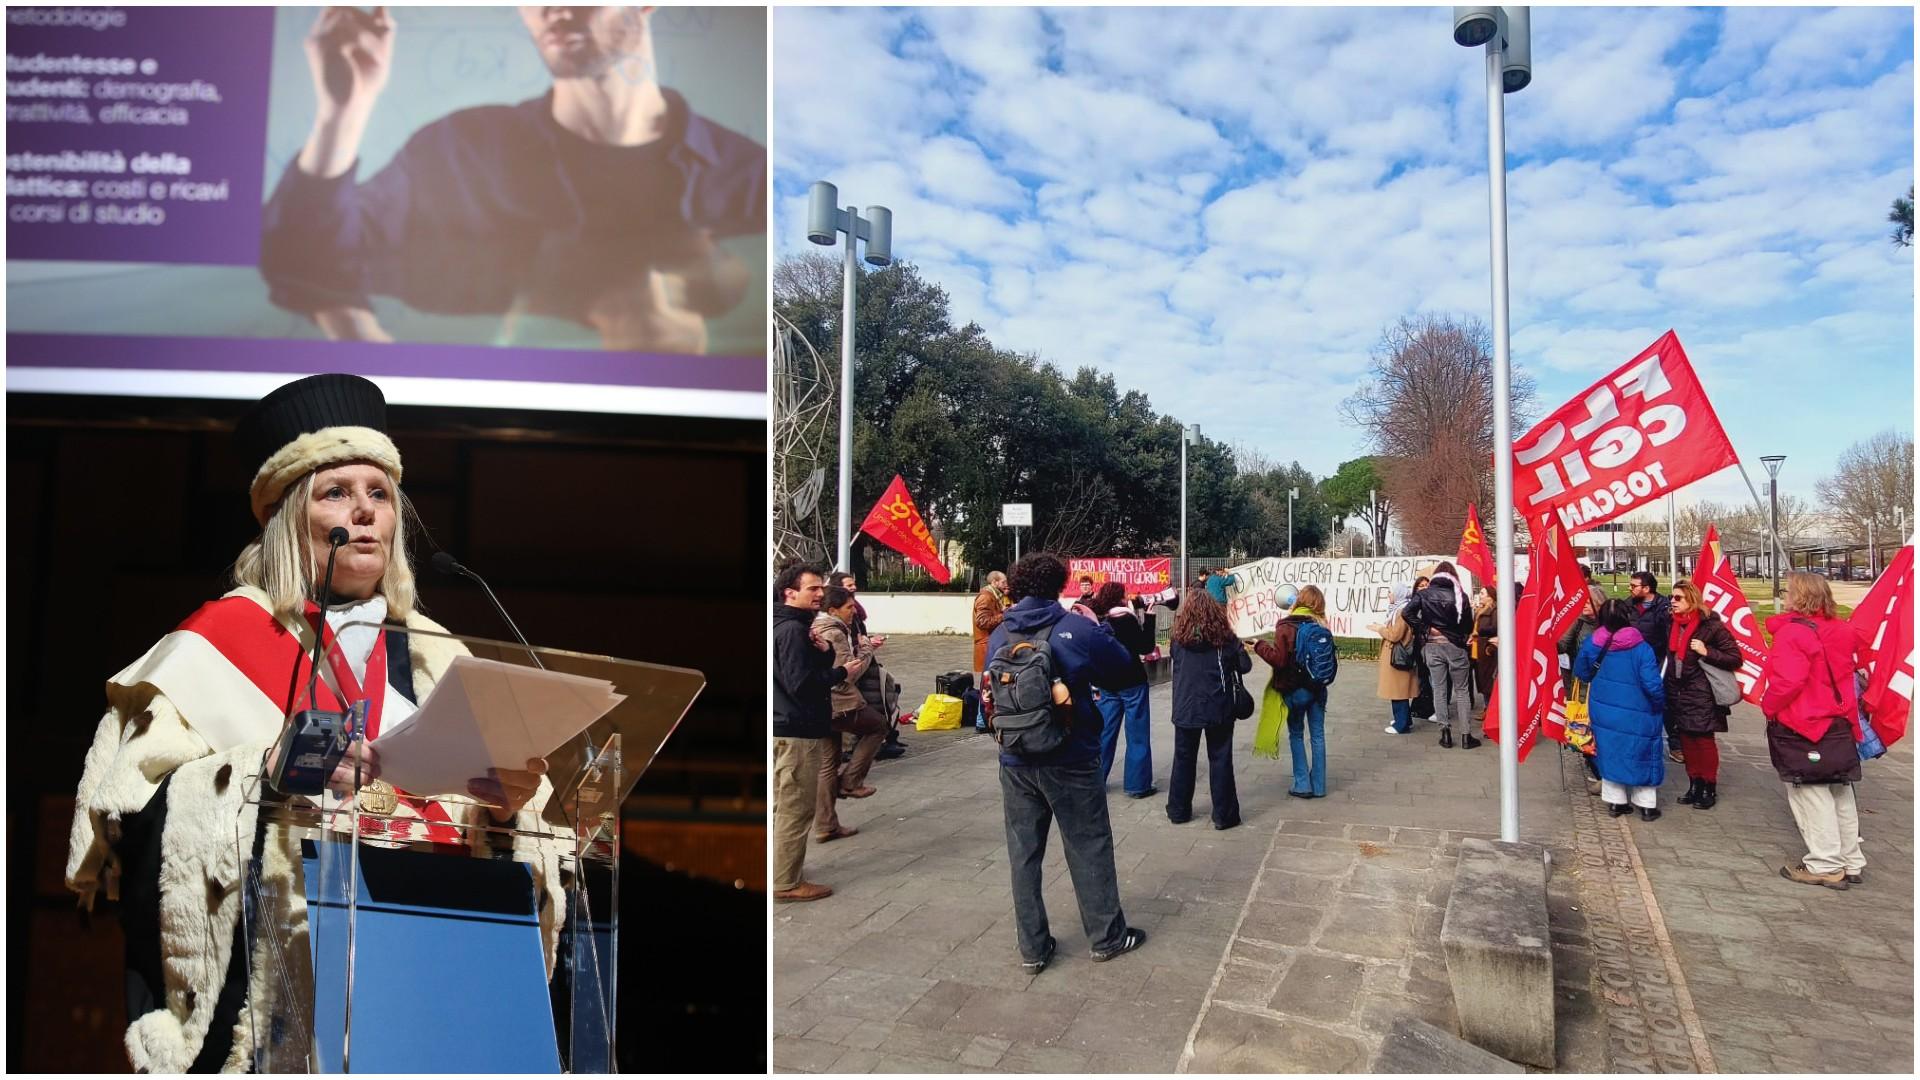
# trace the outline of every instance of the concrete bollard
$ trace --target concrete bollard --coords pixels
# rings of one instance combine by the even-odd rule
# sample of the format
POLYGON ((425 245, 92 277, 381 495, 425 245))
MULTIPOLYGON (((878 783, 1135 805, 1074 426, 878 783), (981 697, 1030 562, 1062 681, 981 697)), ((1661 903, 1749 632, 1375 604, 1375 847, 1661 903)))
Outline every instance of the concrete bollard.
POLYGON ((1533 844, 1470 839, 1462 840, 1441 938, 1457 1013, 1466 1040, 1510 1060, 1549 1069, 1555 1065, 1554 976, 1546 888, 1547 863, 1544 848, 1533 844))
POLYGON ((1367 1071, 1377 1074, 1486 1074, 1525 1073, 1525 1068, 1464 1041, 1452 1034, 1415 1018, 1403 1016, 1397 1019, 1383 1038, 1381 1047, 1367 1071))

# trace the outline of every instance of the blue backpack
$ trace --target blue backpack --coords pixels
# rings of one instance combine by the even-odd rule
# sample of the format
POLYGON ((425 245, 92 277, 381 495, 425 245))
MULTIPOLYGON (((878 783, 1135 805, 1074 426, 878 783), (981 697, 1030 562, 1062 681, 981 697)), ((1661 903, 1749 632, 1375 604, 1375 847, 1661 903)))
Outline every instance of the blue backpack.
POLYGON ((1298 624, 1294 644, 1293 665, 1313 686, 1322 688, 1331 685, 1337 676, 1338 662, 1332 635, 1326 627, 1315 621, 1309 620, 1298 624))

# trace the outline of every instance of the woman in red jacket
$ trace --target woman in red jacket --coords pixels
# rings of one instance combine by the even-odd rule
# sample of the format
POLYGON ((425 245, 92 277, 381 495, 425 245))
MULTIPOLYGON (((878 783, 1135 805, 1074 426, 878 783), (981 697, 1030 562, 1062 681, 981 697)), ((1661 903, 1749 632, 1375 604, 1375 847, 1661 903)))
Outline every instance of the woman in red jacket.
POLYGON ((1772 639, 1762 711, 1767 717, 1768 749, 1777 772, 1788 785, 1788 801, 1808 852, 1802 864, 1783 867, 1780 875, 1796 882, 1842 890, 1860 882, 1864 866, 1853 785, 1862 775, 1856 746, 1863 733, 1858 729, 1855 683, 1855 637, 1850 625, 1837 619, 1830 589, 1824 577, 1798 571, 1788 575, 1785 592, 1786 611, 1767 620, 1772 639))

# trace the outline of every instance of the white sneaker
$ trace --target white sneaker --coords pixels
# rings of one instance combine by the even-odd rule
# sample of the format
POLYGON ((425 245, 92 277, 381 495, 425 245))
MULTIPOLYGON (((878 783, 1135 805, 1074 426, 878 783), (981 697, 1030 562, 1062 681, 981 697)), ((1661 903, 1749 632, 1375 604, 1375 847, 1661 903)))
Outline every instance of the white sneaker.
POLYGON ((1385 733, 1392 735, 1401 734, 1400 730, 1390 725, 1384 728, 1385 733))

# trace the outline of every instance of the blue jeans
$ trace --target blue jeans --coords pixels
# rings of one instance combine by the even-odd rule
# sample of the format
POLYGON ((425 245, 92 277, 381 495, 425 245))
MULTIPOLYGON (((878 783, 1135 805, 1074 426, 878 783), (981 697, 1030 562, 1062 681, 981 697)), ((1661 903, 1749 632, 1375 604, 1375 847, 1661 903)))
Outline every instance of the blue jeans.
POLYGON ((1326 795, 1325 735, 1324 728, 1326 701, 1324 692, 1305 689, 1288 692, 1288 733, 1293 773, 1292 790, 1320 797, 1326 795), (1312 761, 1309 767, 1303 743, 1303 724, 1311 743, 1312 761))
POLYGON ((1407 700, 1395 700, 1391 702, 1393 717, 1393 727, 1396 732, 1404 733, 1410 731, 1412 727, 1412 720, 1410 708, 1411 702, 1407 700))
POLYGON ((1094 704, 1105 722, 1101 739, 1101 773, 1103 785, 1110 775, 1124 724, 1127 746, 1123 770, 1123 789, 1130 794, 1146 793, 1153 787, 1150 735, 1149 686, 1143 685, 1123 690, 1098 689, 1094 704))
POLYGON ((1044 859, 1051 823, 1057 818, 1064 852, 1086 937, 1096 951, 1112 950, 1123 941, 1127 926, 1120 902, 1106 794, 1093 760, 1079 764, 1054 766, 1001 766, 999 772, 1010 867, 1018 949, 1024 961, 1037 961, 1048 955, 1051 938, 1042 892, 1044 859))

